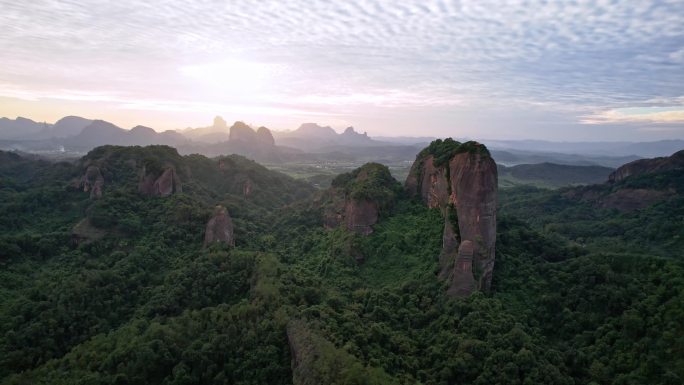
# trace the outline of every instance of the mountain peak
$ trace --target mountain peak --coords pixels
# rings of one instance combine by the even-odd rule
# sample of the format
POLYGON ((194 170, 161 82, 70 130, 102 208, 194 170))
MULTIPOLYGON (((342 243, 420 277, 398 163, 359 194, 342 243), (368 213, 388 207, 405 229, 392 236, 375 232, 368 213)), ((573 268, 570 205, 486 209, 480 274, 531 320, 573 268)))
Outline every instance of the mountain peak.
POLYGON ((131 133, 144 134, 155 134, 156 132, 155 130, 149 127, 140 125, 138 125, 130 129, 131 133))
POLYGON ((263 126, 262 126, 257 129, 256 134, 257 138, 259 142, 266 145, 273 146, 275 145, 275 140, 271 132, 267 127, 263 126))
POLYGON ((334 137, 338 134, 329 126, 321 126, 316 123, 304 123, 294 132, 301 134, 317 137, 334 137))
POLYGON ((85 128, 90 130, 95 129, 122 129, 112 123, 102 120, 97 119, 99 120, 94 120, 85 128))
POLYGON ((34 123, 38 123, 32 120, 33 119, 26 118, 19 116, 16 118, 16 122, 34 123))
POLYGON ((235 141, 254 142, 256 139, 256 132, 248 125, 241 121, 236 121, 230 128, 229 141, 235 141))
POLYGON ((76 135, 81 132, 84 128, 93 122, 92 120, 76 116, 70 115, 72 116, 66 116, 58 120, 51 129, 49 133, 52 137, 57 137, 62 138, 76 135))
POLYGON ((359 136, 368 137, 367 132, 365 132, 362 134, 358 132, 356 132, 354 128, 351 126, 350 126, 346 128, 343 134, 343 135, 350 136, 359 136))
POLYGON ((227 123, 221 116, 216 116, 214 119, 213 123, 213 127, 216 128, 226 129, 228 128, 227 123))

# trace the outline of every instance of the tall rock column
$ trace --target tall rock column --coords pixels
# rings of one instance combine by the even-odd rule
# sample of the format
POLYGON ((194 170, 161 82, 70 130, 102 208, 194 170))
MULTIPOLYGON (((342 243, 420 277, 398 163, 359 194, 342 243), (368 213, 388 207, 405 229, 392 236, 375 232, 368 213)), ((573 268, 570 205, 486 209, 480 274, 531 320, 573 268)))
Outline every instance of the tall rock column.
POLYGON ((497 168, 495 163, 485 146, 475 142, 460 143, 451 139, 434 141, 417 156, 405 184, 406 191, 411 195, 419 197, 428 207, 441 209, 444 216, 443 247, 440 257, 440 277, 449 281, 448 294, 461 296, 466 295, 477 289, 486 290, 490 288, 494 263, 496 235, 497 168))
POLYGON ((450 172, 451 193, 450 200, 456 209, 457 213, 461 244, 454 268, 454 278, 463 273, 459 260, 462 256, 461 250, 466 241, 472 244, 465 246, 467 250, 472 250, 472 267, 471 272, 479 289, 486 290, 490 289, 495 256, 497 188, 498 178, 496 164, 490 156, 479 153, 461 153, 454 156, 449 162, 450 172))
POLYGON ((214 210, 212 218, 208 221, 205 232, 205 237, 204 242, 205 246, 214 243, 221 243, 233 246, 235 245, 235 241, 233 233, 234 229, 232 220, 226 208, 219 205, 214 210))

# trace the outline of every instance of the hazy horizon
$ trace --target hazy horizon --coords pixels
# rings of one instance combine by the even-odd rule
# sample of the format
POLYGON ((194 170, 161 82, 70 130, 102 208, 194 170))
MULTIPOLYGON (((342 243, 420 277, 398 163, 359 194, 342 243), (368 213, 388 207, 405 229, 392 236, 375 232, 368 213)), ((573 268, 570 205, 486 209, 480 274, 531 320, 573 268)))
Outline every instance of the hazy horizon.
POLYGON ((127 129, 140 124, 161 130, 208 126, 215 115, 223 116, 230 123, 238 120, 279 131, 296 129, 304 121, 328 125, 340 132, 349 125, 372 136, 404 136, 463 137, 492 140, 529 139, 561 141, 649 141, 684 138, 684 1, 583 1, 570 3, 538 1, 483 2, 479 1, 429 1, 398 3, 378 0, 331 4, 321 1, 213 3, 209 2, 169 2, 159 5, 127 1, 82 3, 69 1, 19 3, 1 0, 4 32, 0 39, 0 115, 52 122, 69 115, 105 120, 127 129))

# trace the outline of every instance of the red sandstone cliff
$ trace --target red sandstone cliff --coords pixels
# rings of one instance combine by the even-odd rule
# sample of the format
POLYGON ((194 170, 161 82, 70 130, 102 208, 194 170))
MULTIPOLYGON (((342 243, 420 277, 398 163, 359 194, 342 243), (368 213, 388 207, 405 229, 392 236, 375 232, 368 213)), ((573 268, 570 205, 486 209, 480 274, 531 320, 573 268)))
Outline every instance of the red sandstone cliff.
POLYGON ((84 192, 90 192, 90 198, 93 199, 101 198, 102 196, 103 188, 105 180, 99 168, 91 165, 87 168, 85 173, 81 179, 80 184, 84 192))
POLYGON ((490 288, 494 263, 496 235, 497 170, 495 163, 484 146, 478 143, 470 142, 463 144, 450 140, 433 142, 430 147, 419 154, 406 180, 405 187, 409 194, 418 197, 430 207, 439 207, 444 214, 445 220, 442 255, 440 259, 441 268, 440 277, 449 280, 449 295, 466 295, 477 289, 486 290, 490 288), (429 151, 440 152, 437 156, 429 151), (440 164, 435 164, 439 156, 440 164))
POLYGON ((232 220, 226 208, 222 206, 217 206, 214 211, 212 218, 208 221, 205 232, 205 237, 204 242, 205 246, 215 242, 226 244, 231 246, 235 246, 235 240, 233 234, 234 229, 232 220))
POLYGON ((138 190, 143 194, 150 196, 166 197, 172 194, 182 192, 182 187, 180 179, 176 172, 175 167, 171 166, 164 167, 161 173, 148 171, 144 165, 143 167, 138 186, 138 190))
POLYGON ((462 153, 454 156, 449 162, 450 172, 451 192, 450 201, 456 208, 461 242, 472 241, 473 271, 479 288, 485 290, 490 288, 495 255, 496 225, 497 186, 498 181, 497 168, 493 159, 488 155, 468 153, 462 153))
POLYGON ((609 175, 609 182, 612 183, 618 182, 628 177, 638 175, 684 168, 684 150, 675 153, 668 157, 662 157, 650 159, 641 159, 625 164, 609 175))
POLYGON ((349 230, 364 235, 368 235, 373 232, 372 225, 378 222, 379 213, 377 204, 369 200, 351 198, 342 191, 338 189, 332 189, 328 191, 327 203, 324 208, 323 218, 324 226, 328 228, 335 228, 343 224, 349 230))
POLYGON ((321 204, 323 208, 323 223, 328 228, 335 228, 343 223, 347 229, 363 235, 370 235, 373 231, 372 226, 377 222, 383 210, 389 210, 395 198, 395 193, 394 189, 397 183, 392 177, 386 166, 375 163, 369 163, 349 173, 341 174, 334 180, 330 189, 324 193, 321 204))

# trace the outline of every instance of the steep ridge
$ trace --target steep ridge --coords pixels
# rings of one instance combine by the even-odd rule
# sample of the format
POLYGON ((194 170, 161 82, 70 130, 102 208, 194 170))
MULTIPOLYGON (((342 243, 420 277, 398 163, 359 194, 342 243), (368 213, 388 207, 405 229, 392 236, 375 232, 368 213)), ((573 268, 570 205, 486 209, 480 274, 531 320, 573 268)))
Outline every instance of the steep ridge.
POLYGON ((669 157, 662 157, 650 159, 642 159, 625 164, 613 172, 606 183, 592 185, 561 190, 562 198, 581 201, 597 208, 610 209, 615 209, 623 213, 639 211, 657 203, 672 199, 682 192, 680 183, 684 169, 684 150, 676 153, 669 157))
POLYGON ((474 142, 462 143, 449 139, 434 141, 425 149, 418 154, 405 183, 405 188, 409 195, 419 198, 430 208, 440 208, 444 217, 443 247, 440 259, 440 276, 449 281, 448 294, 461 296, 469 294, 474 290, 488 290, 491 284, 495 253, 496 231, 497 168, 493 159, 484 145, 474 142))
POLYGON ((636 176, 651 173, 659 172, 684 168, 684 150, 681 150, 668 157, 661 157, 649 159, 642 159, 633 161, 622 166, 609 175, 609 182, 613 183, 621 181, 631 176, 636 176))

